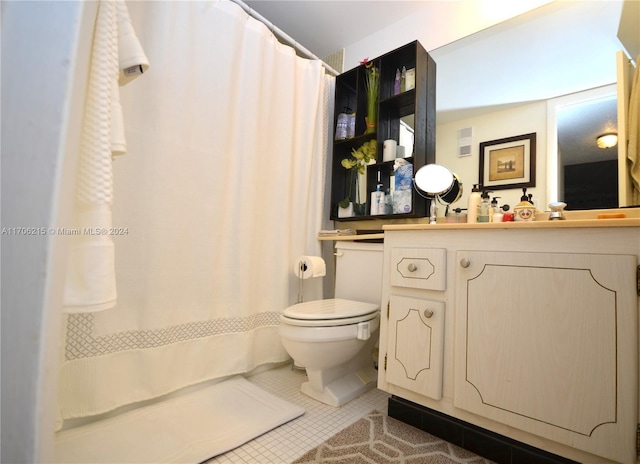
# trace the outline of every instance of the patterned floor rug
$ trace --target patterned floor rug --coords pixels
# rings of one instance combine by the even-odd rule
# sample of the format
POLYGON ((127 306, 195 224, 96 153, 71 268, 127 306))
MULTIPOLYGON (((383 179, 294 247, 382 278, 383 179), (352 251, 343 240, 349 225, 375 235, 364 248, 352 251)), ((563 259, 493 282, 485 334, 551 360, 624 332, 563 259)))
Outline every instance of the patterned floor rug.
POLYGON ((293 464, 321 463, 362 464, 381 464, 392 463, 415 464, 448 464, 461 463, 486 464, 492 462, 470 452, 383 414, 377 411, 373 411, 366 416, 337 434, 296 460, 293 464))

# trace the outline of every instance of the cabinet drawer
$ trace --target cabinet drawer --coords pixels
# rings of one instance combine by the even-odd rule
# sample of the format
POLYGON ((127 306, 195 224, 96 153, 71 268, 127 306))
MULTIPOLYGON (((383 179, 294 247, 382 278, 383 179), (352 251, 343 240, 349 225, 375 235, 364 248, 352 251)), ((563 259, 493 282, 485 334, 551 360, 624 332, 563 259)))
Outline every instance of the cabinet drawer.
POLYGON ((446 286, 446 249, 436 248, 393 248, 391 254, 391 285, 395 286, 445 291, 446 286))

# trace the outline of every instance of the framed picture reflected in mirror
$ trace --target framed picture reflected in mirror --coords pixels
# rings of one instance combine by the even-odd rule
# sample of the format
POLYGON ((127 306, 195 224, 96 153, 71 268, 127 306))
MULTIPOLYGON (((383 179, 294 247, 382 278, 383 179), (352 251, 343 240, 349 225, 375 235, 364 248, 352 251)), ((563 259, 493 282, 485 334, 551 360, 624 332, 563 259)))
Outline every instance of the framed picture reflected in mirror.
POLYGON ((480 143, 479 158, 479 179, 484 189, 490 188, 494 190, 503 189, 511 189, 535 186, 536 146, 536 133, 522 135, 494 140, 480 143))

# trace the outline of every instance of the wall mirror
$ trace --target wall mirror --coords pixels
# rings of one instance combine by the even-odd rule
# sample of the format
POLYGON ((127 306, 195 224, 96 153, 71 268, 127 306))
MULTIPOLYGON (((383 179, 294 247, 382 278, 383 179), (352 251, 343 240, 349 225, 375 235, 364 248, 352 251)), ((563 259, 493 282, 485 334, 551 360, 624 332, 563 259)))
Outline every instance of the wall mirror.
POLYGON ((549 103, 550 110, 555 112, 555 125, 557 129, 557 197, 572 206, 568 209, 597 209, 618 207, 620 203, 618 188, 618 132, 616 86, 612 85, 553 100, 549 103), (608 135, 612 137, 611 143, 598 143, 599 139, 608 135))
MULTIPOLYGON (((618 36, 625 23, 631 23, 637 32, 637 11, 627 12, 630 2, 612 0, 605 2, 553 2, 490 28, 429 52, 437 63, 437 126, 488 114, 533 102, 548 102, 559 97, 616 84, 616 53, 628 47, 630 56, 637 56, 639 38, 635 38, 623 44, 618 36)), ((546 191, 558 195, 560 174, 556 154, 546 165, 546 173, 542 173, 546 191)), ((436 162, 459 171, 456 152, 436 153, 436 162)), ((589 112, 585 109, 583 117, 573 118, 576 123, 571 129, 574 134, 584 125, 589 112)), ((538 150, 538 157, 548 154, 553 150, 543 144, 538 150)), ((484 140, 474 139, 472 143, 477 153, 479 143, 484 140)), ((561 198, 546 198, 552 202, 561 198)), ((474 179, 464 178, 467 184, 474 179)), ((505 133, 504 137, 518 134, 505 133)))
POLYGON ((413 156, 414 138, 414 123, 415 119, 413 114, 400 118, 399 137, 398 145, 404 147, 404 157, 409 157, 413 156))

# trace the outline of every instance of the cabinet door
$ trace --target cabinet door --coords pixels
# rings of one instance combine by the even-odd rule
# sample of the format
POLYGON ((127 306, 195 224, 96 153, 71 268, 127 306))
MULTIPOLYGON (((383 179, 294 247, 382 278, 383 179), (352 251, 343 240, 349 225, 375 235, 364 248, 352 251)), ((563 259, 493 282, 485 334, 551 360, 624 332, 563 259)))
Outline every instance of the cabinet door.
POLYGON ((637 332, 636 257, 618 255, 523 253, 459 251, 457 255, 456 284, 456 358, 454 398, 455 406, 538 435, 620 462, 635 462, 635 437, 637 413, 637 332))
POLYGON ((411 298, 392 295, 390 299, 389 321, 387 325, 388 329, 388 350, 386 360, 386 378, 388 382, 426 396, 436 399, 441 399, 442 392, 443 345, 444 339, 445 303, 437 301, 411 298))

